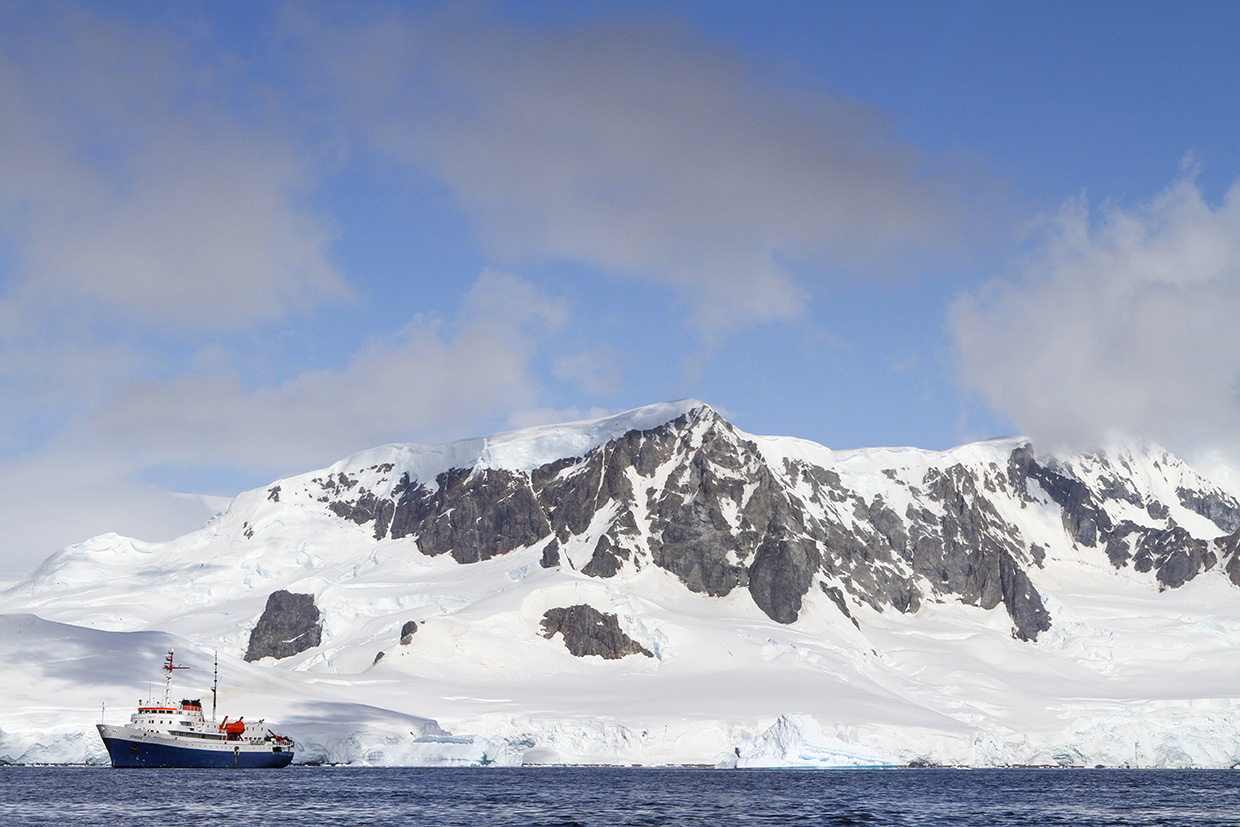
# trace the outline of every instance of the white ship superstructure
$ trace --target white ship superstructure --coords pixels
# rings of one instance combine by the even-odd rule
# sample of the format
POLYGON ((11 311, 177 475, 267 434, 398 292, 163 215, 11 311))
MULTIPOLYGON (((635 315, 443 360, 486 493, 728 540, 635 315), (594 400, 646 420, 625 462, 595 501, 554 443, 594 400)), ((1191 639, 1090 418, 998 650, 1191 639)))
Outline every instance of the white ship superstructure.
POLYGON ((175 664, 171 650, 164 661, 164 689, 162 702, 142 702, 127 724, 113 725, 101 723, 97 725, 114 767, 207 767, 274 768, 287 766, 293 760, 294 744, 290 739, 272 733, 261 719, 255 721, 216 719, 214 698, 219 679, 213 684, 212 717, 206 719, 200 699, 184 699, 174 705, 171 701, 171 679, 174 671, 189 668, 175 664))

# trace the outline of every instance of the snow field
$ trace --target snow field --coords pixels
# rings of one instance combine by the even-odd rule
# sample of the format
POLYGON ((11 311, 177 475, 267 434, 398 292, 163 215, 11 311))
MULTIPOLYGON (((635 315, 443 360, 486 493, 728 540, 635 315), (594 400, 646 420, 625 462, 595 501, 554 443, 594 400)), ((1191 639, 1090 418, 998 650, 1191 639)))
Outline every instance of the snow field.
MULTIPOLYGON (((469 566, 422 554, 410 539, 375 541, 371 530, 330 514, 317 499, 328 475, 344 475, 375 491, 390 491, 403 473, 425 482, 449 467, 529 469, 564 456, 579 456, 634 427, 652 428, 701 407, 692 399, 589 422, 519 431, 442 446, 388 446, 352 456, 330 468, 281 481, 278 503, 268 487, 245 493, 200 531, 165 544, 105 535, 65 549, 0 597, 0 657, 11 677, 0 683, 0 762, 104 762, 93 727, 105 702, 110 721, 128 716, 170 647, 192 671, 178 674, 184 697, 209 697, 212 655, 221 655, 220 713, 262 718, 300 743, 299 760, 378 764, 587 763, 821 767, 921 763, 972 765, 1230 766, 1240 762, 1240 718, 1232 711, 1240 676, 1238 591, 1217 568, 1174 590, 1159 592, 1155 576, 1112 567, 1103 550, 1067 544, 1059 507, 1031 480, 1031 500, 995 497, 998 515, 1047 556, 1025 567, 1055 620, 1034 644, 1013 640, 1008 615, 931 597, 911 615, 850 604, 859 629, 815 586, 807 594, 797 623, 785 626, 768 619, 741 588, 720 599, 692 593, 668 571, 627 561, 616 578, 596 579, 579 574, 616 511, 600 511, 588 531, 560 546, 561 566, 541 568, 542 542, 469 566), (313 593, 324 620, 322 646, 284 660, 247 664, 240 658, 271 590, 313 593), (622 629, 656 657, 576 658, 539 628, 547 609, 584 603, 617 616, 622 629), (410 644, 399 644, 400 628, 411 619, 419 624, 410 644)), ((1021 440, 997 440, 937 453, 906 449, 831 450, 799 439, 737 435, 754 441, 777 475, 788 458, 832 469, 852 492, 904 514, 928 471, 965 463, 998 489, 1006 486, 1006 460, 1021 440)), ((1213 525, 1180 503, 1176 488, 1207 485, 1192 470, 1155 448, 1066 458, 1074 474, 1100 484, 1121 465, 1137 500, 1162 502, 1177 524, 1205 537, 1213 525)), ((1112 519, 1163 527, 1145 507, 1117 500, 1108 505, 1112 519)), ((629 474, 640 490, 667 482, 668 467, 652 482, 629 474)), ((646 502, 640 493, 632 507, 644 532, 646 502)), ((836 517, 854 521, 849 504, 836 517)))

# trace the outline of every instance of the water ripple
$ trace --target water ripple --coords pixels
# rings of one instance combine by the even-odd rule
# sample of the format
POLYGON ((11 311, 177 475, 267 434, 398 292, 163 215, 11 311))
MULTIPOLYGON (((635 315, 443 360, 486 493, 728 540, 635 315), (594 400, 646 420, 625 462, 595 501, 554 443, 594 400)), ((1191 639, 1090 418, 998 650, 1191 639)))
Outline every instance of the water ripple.
POLYGON ((1232 771, 1084 770, 944 770, 824 771, 540 768, 536 769, 461 769, 291 768, 276 771, 184 770, 0 767, 0 813, 4 824, 129 827, 250 824, 331 827, 430 825, 449 827, 652 827, 656 825, 766 827, 1109 827, 1233 827, 1240 812, 1240 792, 1232 771))

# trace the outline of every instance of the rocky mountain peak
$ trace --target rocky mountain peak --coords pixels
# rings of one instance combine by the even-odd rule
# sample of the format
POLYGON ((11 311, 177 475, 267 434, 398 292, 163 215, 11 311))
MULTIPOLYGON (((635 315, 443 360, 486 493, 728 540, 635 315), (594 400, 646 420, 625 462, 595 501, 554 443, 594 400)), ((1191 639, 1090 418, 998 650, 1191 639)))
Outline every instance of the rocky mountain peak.
MULTIPOLYGON (((803 439, 755 436, 739 430, 716 410, 679 402, 594 421, 518 431, 438 446, 391 445, 243 494, 202 530, 162 544, 104 535, 62 551, 2 598, 11 611, 57 625, 43 639, 61 641, 61 621, 81 628, 81 645, 150 647, 149 631, 191 639, 248 660, 247 670, 279 670, 281 688, 350 686, 350 699, 368 704, 397 698, 419 713, 449 698, 463 699, 456 716, 493 708, 487 698, 523 698, 528 721, 556 708, 576 740, 578 721, 609 715, 616 697, 632 697, 640 724, 620 741, 644 745, 647 720, 663 695, 717 705, 735 726, 771 709, 805 709, 850 731, 870 714, 883 725, 918 714, 915 731, 899 729, 890 744, 916 743, 928 726, 960 748, 934 754, 947 763, 1044 763, 1087 727, 1108 757, 1079 762, 1142 765, 1164 761, 1146 726, 1158 719, 1166 744, 1198 744, 1212 738, 1201 760, 1221 767, 1235 763, 1230 732, 1216 713, 1234 682, 1216 667, 1237 632, 1227 611, 1230 590, 1240 587, 1240 503, 1166 452, 1145 445, 1072 455, 1040 453, 1024 439, 991 440, 946 451, 913 448, 832 451, 803 439), (1183 725, 1191 710, 1163 698, 1207 698, 1194 728, 1183 725), (1114 691, 1148 686, 1155 703, 1136 705, 1114 691)), ((23 632, 9 638, 34 654, 23 632)))
MULTIPOLYGON (((1240 584, 1240 502, 1159 449, 1128 449, 1067 456, 1040 456, 1026 440, 996 440, 939 453, 899 448, 834 452, 808 441, 747 435, 701 401, 681 400, 598 420, 517 431, 440 446, 392 445, 355 455, 327 469, 283 480, 241 497, 193 546, 227 534, 238 544, 277 549, 297 519, 326 520, 369 546, 469 565, 527 551, 539 567, 623 585, 642 572, 665 571, 688 593, 712 598, 746 594, 755 610, 781 624, 795 624, 810 606, 862 627, 868 612, 915 614, 928 603, 960 603, 1005 614, 1017 639, 1033 642, 1056 621, 1043 598, 1044 566, 1086 559, 1146 576, 1152 589, 1174 589, 1219 567, 1240 584)), ((71 554, 45 565, 39 577, 51 583, 76 561, 71 554)), ((266 575, 271 590, 293 582, 266 575)))
POLYGON ((653 565, 670 573, 689 591, 719 597, 746 590, 757 608, 779 623, 796 623, 807 600, 823 600, 855 624, 859 607, 913 614, 926 602, 957 601, 1008 614, 1014 637, 1032 641, 1053 622, 1036 583, 1046 555, 1086 548, 1118 567, 1151 574, 1159 588, 1175 588, 1217 565, 1232 547, 1218 540, 1240 528, 1240 507, 1233 498, 1166 457, 1124 453, 1040 459, 1027 442, 993 442, 944 453, 905 451, 899 465, 882 464, 882 452, 839 455, 804 442, 793 452, 782 440, 748 436, 702 402, 685 400, 602 420, 507 434, 419 451, 397 445, 386 462, 350 465, 271 486, 269 498, 327 510, 383 542, 402 541, 418 553, 471 564, 530 547, 541 550, 543 567, 565 566, 589 577, 621 580, 653 565), (1052 515, 1063 533, 1034 539, 1029 514, 1052 515), (436 468, 425 455, 455 457, 458 464, 436 468), (577 454, 552 456, 563 445, 582 447, 577 454))

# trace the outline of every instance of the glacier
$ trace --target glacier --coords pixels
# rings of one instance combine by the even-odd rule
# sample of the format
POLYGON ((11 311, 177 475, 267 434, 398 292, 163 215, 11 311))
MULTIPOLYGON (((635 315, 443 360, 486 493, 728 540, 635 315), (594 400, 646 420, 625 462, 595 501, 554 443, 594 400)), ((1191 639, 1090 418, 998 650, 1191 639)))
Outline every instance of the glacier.
POLYGON ((93 724, 127 716, 171 648, 191 669, 176 678, 186 698, 209 692, 212 658, 220 656, 220 711, 262 718, 299 743, 298 761, 376 765, 638 764, 738 767, 985 766, 1229 767, 1240 764, 1240 720, 1233 703, 1240 678, 1236 498, 1157 446, 1135 443, 1072 456, 1040 456, 1020 438, 993 440, 939 453, 910 448, 835 451, 802 439, 745 435, 697 400, 681 400, 598 420, 534 428, 438 446, 386 445, 240 495, 200 530, 164 543, 105 534, 70 546, 0 593, 0 763, 105 763, 93 724), (251 634, 275 590, 312 595, 321 617, 321 643, 289 657, 244 661, 251 634), (582 605, 610 618, 647 655, 578 657, 541 625, 549 610, 582 605))

